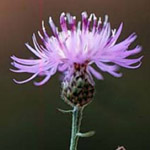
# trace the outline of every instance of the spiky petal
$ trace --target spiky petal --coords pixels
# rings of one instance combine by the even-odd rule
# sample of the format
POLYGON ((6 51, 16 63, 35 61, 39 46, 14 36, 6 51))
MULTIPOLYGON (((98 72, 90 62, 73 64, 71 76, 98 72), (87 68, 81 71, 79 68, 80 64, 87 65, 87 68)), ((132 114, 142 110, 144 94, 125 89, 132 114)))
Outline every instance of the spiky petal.
POLYGON ((34 48, 27 43, 25 44, 28 49, 36 56, 36 59, 24 59, 18 58, 14 56, 11 57, 13 61, 12 64, 18 70, 11 69, 12 71, 20 73, 24 72, 32 74, 31 77, 26 80, 22 81, 18 81, 14 80, 17 84, 25 83, 40 75, 46 77, 40 82, 34 82, 37 86, 41 85, 45 83, 58 71, 65 73, 66 78, 69 78, 74 72, 74 64, 86 64, 86 71, 89 75, 89 76, 93 75, 98 79, 103 79, 103 76, 90 65, 95 64, 102 72, 107 72, 115 77, 120 77, 123 75, 118 72, 119 66, 132 69, 138 68, 141 64, 142 57, 132 59, 128 57, 135 55, 141 51, 141 47, 137 46, 133 49, 129 49, 130 44, 135 40, 137 36, 133 33, 127 38, 119 43, 117 41, 122 31, 123 23, 121 23, 118 29, 112 30, 108 21, 108 16, 106 15, 103 24, 100 17, 97 21, 95 14, 91 14, 88 18, 87 12, 82 12, 82 20, 78 22, 76 21, 76 17, 69 14, 62 13, 60 16, 60 21, 61 31, 58 31, 58 29, 55 25, 51 17, 49 19, 49 24, 54 36, 49 37, 44 26, 44 22, 42 22, 43 36, 39 31, 38 33, 44 45, 39 45, 34 34, 32 38, 33 40, 34 48))

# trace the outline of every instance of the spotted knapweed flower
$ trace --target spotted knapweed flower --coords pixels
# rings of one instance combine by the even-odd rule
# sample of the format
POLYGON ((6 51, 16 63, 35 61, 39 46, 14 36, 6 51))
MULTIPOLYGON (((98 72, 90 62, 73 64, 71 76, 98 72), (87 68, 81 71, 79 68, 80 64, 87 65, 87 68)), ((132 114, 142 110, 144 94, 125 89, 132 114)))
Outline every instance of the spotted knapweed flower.
MULTIPOLYGON (((42 85, 48 81, 57 71, 64 73, 63 87, 69 89, 68 87, 75 85, 81 87, 84 93, 88 93, 89 89, 87 90, 83 88, 86 84, 91 86, 90 90, 94 91, 93 88, 94 82, 92 76, 96 77, 98 79, 104 79, 100 72, 97 71, 90 65, 95 64, 100 71, 107 72, 115 77, 121 77, 122 73, 118 72, 120 66, 122 67, 134 69, 140 67, 142 57, 132 59, 128 57, 134 55, 141 51, 141 47, 137 46, 133 49, 129 49, 130 44, 134 41, 137 37, 135 33, 132 34, 124 40, 118 43, 117 42, 122 30, 123 22, 116 31, 116 29, 112 30, 108 21, 108 17, 106 14, 104 22, 102 22, 100 17, 98 20, 94 13, 88 17, 87 13, 83 11, 82 16, 82 20, 76 23, 76 17, 69 14, 62 13, 60 16, 60 21, 61 31, 58 31, 58 29, 55 25, 51 17, 49 19, 49 24, 53 32, 53 36, 49 37, 46 32, 43 21, 42 24, 43 36, 39 31, 38 33, 43 43, 42 45, 38 44, 34 33, 32 38, 33 40, 34 48, 27 43, 25 44, 30 51, 38 58, 34 59, 26 59, 18 58, 14 56, 11 57, 13 61, 12 64, 18 70, 11 69, 12 71, 20 73, 24 72, 32 74, 31 77, 23 81, 18 81, 14 80, 17 84, 25 83, 31 80, 37 76, 44 76, 45 78, 40 82, 34 82, 36 86, 42 85), (84 80, 84 84, 79 81, 84 80)), ((70 97, 75 101, 76 97, 70 97)), ((67 100, 69 97, 67 95, 67 100)))

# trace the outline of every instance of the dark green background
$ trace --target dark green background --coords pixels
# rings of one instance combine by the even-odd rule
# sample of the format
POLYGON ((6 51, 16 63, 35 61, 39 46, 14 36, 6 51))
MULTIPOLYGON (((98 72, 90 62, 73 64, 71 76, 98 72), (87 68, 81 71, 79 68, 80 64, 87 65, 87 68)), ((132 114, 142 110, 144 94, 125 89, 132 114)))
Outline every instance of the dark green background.
POLYGON ((80 13, 85 10, 89 13, 93 12, 98 16, 104 17, 105 13, 109 15, 109 19, 113 28, 117 28, 122 20, 124 22, 124 26, 120 41, 135 31, 138 35, 138 38, 132 46, 139 44, 143 46, 143 51, 141 55, 144 55, 142 66, 137 70, 120 69, 125 75, 121 78, 117 79, 103 72, 105 79, 104 81, 96 81, 96 94, 93 102, 85 109, 82 125, 82 131, 95 130, 97 134, 90 138, 79 139, 79 150, 113 150, 119 145, 124 145, 129 150, 150 150, 150 97, 150 45, 150 1, 148 0, 1 0, 0 5, 0 150, 67 150, 69 147, 71 116, 66 114, 64 115, 57 111, 57 107, 65 109, 69 108, 60 98, 60 74, 53 76, 49 82, 43 86, 39 87, 35 87, 31 82, 26 84, 20 85, 15 84, 12 80, 13 78, 24 79, 29 76, 25 74, 16 74, 9 71, 11 61, 10 56, 14 54, 19 57, 28 58, 33 56, 24 45, 25 42, 32 44, 31 35, 41 29, 41 20, 44 20, 49 33, 51 33, 48 26, 48 17, 52 16, 58 26, 59 24, 59 16, 62 11, 66 12, 70 12, 80 20, 80 13))

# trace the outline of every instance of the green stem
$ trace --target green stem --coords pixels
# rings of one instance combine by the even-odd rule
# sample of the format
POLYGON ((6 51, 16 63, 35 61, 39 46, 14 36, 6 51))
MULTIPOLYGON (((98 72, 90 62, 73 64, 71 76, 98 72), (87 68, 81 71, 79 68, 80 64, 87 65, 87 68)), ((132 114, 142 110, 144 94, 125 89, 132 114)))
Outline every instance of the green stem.
POLYGON ((71 137, 70 150, 77 150, 77 147, 79 136, 77 136, 77 132, 78 134, 80 132, 80 128, 82 117, 83 108, 81 107, 75 106, 72 113, 72 126, 71 137))

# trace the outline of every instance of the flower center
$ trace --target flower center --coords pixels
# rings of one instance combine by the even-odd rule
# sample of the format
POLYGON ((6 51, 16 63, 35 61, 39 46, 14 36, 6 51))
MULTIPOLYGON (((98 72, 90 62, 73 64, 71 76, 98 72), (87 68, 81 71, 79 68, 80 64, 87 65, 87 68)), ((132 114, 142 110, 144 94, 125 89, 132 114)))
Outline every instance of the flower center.
POLYGON ((86 71, 87 63, 82 64, 74 63, 74 69, 77 71, 82 71, 80 70, 86 71))

